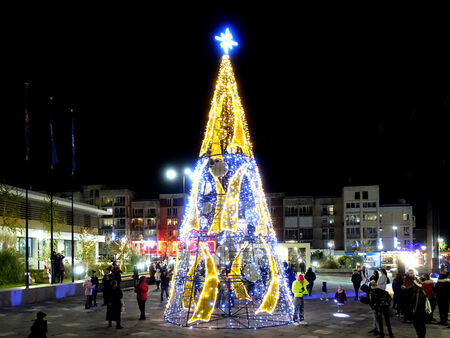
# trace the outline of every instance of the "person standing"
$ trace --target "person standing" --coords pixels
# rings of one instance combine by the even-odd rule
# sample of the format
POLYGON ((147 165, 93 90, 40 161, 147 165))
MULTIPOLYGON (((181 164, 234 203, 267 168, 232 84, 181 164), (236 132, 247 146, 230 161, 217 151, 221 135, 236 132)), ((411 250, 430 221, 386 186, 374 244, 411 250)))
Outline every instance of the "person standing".
POLYGON ((329 300, 328 297, 327 282, 325 281, 323 281, 322 286, 322 298, 321 296, 320 300, 323 300, 328 301, 329 300))
POLYGON ((447 325, 448 318, 449 302, 448 298, 450 289, 450 279, 448 278, 446 270, 441 270, 441 271, 434 289, 436 294, 436 298, 439 310, 440 320, 437 324, 443 325, 447 325))
POLYGON ((133 283, 135 288, 138 283, 139 281, 139 271, 136 264, 135 266, 134 264, 133 273, 133 283))
POLYGON ((314 282, 316 278, 316 274, 313 272, 311 267, 309 267, 305 275, 305 278, 308 282, 309 283, 307 287, 308 292, 309 296, 311 296, 314 284, 314 282))
POLYGON ((386 290, 386 288, 388 281, 387 271, 384 268, 380 269, 381 273, 379 275, 379 277, 377 281, 376 282, 378 286, 378 288, 383 289, 381 290, 386 290))
POLYGON ((112 273, 110 268, 108 267, 104 276, 103 277, 102 281, 103 289, 103 297, 104 301, 103 306, 107 306, 109 298, 112 288, 112 281, 114 280, 114 276, 112 273))
POLYGON ((112 284, 112 288, 108 298, 107 310, 106 315, 106 320, 108 320, 108 326, 111 327, 112 325, 112 321, 116 321, 116 329, 122 329, 121 322, 122 301, 123 295, 122 291, 117 281, 113 279, 112 284))
POLYGON ((361 271, 360 271, 357 269, 355 269, 352 275, 351 280, 354 288, 355 294, 355 299, 356 301, 360 298, 358 298, 358 294, 361 284, 362 280, 361 271))
POLYGON ((157 264, 157 266, 156 271, 154 276, 155 280, 155 281, 157 288, 156 290, 159 290, 160 289, 161 279, 161 270, 159 266, 159 264, 157 264))
POLYGON ((426 323, 430 325, 433 319, 433 313, 435 305, 435 300, 433 292, 434 287, 434 283, 433 282, 430 278, 429 274, 425 273, 421 278, 422 286, 423 291, 425 292, 431 308, 431 312, 430 314, 426 313, 426 323))
POLYGON ((287 270, 287 277, 289 282, 289 286, 291 289, 294 282, 295 282, 296 278, 295 266, 293 265, 291 265, 287 270))
POLYGON ((84 289, 85 287, 85 297, 86 295, 85 309, 90 309, 92 306, 92 292, 93 286, 91 282, 91 281, 90 277, 88 280, 87 278, 83 284, 84 289))
POLYGON ((384 332, 383 317, 387 328, 389 336, 391 338, 393 337, 392 326, 391 328, 390 319, 389 308, 390 306, 391 298, 388 292, 383 289, 379 288, 375 281, 371 281, 372 305, 375 312, 378 324, 379 336, 381 338, 385 336, 384 332))
POLYGON ((95 307, 97 306, 96 299, 97 297, 99 284, 99 280, 96 274, 96 271, 92 269, 91 282, 93 286, 92 293, 92 298, 93 306, 95 307))
POLYGON ((369 278, 370 281, 374 280, 377 284, 379 278, 379 274, 378 270, 374 270, 372 274, 369 278))
POLYGON ((139 320, 144 320, 146 319, 145 312, 145 304, 148 297, 147 292, 148 294, 148 286, 146 282, 146 278, 145 276, 141 276, 134 290, 135 294, 136 292, 137 301, 140 311, 140 316, 139 320))
POLYGON ((168 273, 166 269, 163 269, 161 273, 161 302, 163 302, 163 296, 164 292, 166 295, 166 300, 168 300, 169 296, 168 290, 169 286, 169 278, 168 273))
POLYGON ((375 294, 372 290, 371 286, 367 285, 368 284, 364 284, 361 286, 361 290, 366 293, 367 297, 364 296, 360 298, 361 302, 365 303, 363 302, 368 299, 368 304, 369 304, 373 312, 373 328, 367 333, 373 333, 371 334, 377 335, 380 333, 379 328, 377 313, 376 311, 375 304, 376 303, 375 294))
POLYGON ((43 312, 39 311, 36 315, 36 319, 33 324, 31 328, 30 327, 31 333, 27 336, 30 338, 46 338, 47 336, 48 329, 47 324, 47 315, 43 312))
POLYGON ((305 274, 306 269, 306 265, 303 260, 302 260, 299 265, 300 269, 300 273, 305 274))
POLYGON ((338 309, 337 312, 343 312, 343 307, 347 299, 345 291, 341 285, 340 284, 337 291, 335 294, 335 300, 337 304, 338 309))
POLYGON ((118 287, 120 287, 121 281, 122 279, 120 274, 124 272, 120 270, 120 269, 115 260, 112 265, 112 267, 111 271, 114 276, 114 280, 116 280, 118 284, 118 287))
POLYGON ((393 299, 393 307, 396 311, 396 316, 399 317, 401 316, 403 309, 403 298, 402 291, 401 287, 403 283, 403 277, 402 273, 398 272, 396 276, 392 283, 392 288, 394 296, 393 299))
POLYGON ((426 334, 426 314, 425 310, 427 297, 425 292, 424 292, 420 283, 415 280, 412 287, 412 291, 413 299, 412 297, 413 311, 413 324, 418 338, 425 338, 426 334))
POLYGON ((291 287, 294 295, 294 303, 295 309, 293 319, 294 325, 298 326, 299 325, 305 325, 308 323, 304 319, 304 301, 303 296, 308 294, 307 287, 308 281, 304 279, 304 275, 300 274, 297 281, 296 279, 291 287))
POLYGON ((403 283, 401 287, 402 293, 403 311, 404 317, 403 321, 404 323, 408 322, 413 323, 413 312, 414 304, 413 299, 415 277, 414 271, 412 269, 408 269, 408 273, 404 276, 403 283))

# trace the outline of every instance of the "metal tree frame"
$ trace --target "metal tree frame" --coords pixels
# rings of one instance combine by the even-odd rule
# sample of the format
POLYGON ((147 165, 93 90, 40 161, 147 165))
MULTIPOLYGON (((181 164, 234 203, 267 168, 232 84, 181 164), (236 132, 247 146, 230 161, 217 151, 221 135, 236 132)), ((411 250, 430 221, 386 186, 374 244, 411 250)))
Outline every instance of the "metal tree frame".
MULTIPOLYGON (((198 243, 194 255, 189 250, 190 262, 195 255, 194 263, 200 254, 199 243, 214 239, 221 243, 220 246, 228 248, 227 257, 214 256, 220 260, 217 265, 219 277, 219 285, 226 285, 226 289, 219 290, 214 310, 209 321, 199 321, 189 324, 188 322, 193 312, 192 298, 196 303, 201 293, 197 291, 202 288, 204 282, 199 286, 198 281, 202 274, 201 261, 193 276, 187 276, 190 265, 178 266, 173 287, 173 295, 178 292, 178 297, 186 291, 191 294, 189 305, 186 310, 178 305, 178 309, 173 309, 177 304, 170 303, 164 316, 166 321, 179 326, 201 328, 214 328, 219 329, 240 328, 251 329, 291 324, 291 311, 283 311, 290 308, 290 301, 284 291, 280 293, 277 305, 272 314, 266 313, 255 313, 261 303, 264 292, 256 292, 260 287, 265 290, 270 282, 270 278, 262 276, 254 283, 247 280, 242 272, 242 267, 240 275, 230 275, 231 264, 240 249, 239 244, 242 244, 242 237, 234 233, 228 232, 213 236, 208 236, 205 231, 198 231, 189 238, 189 241, 198 243), (233 286, 234 282, 242 282, 253 301, 236 298, 233 286), (191 281, 190 290, 186 289, 191 281), (222 273, 226 269, 227 274, 222 273)), ((245 236, 245 241, 250 243, 242 253, 242 259, 250 262, 254 262, 261 266, 267 265, 268 261, 267 256, 259 257, 255 253, 256 249, 263 250, 262 240, 258 237, 245 236)), ((277 266, 282 275, 282 268, 277 260, 277 266)), ((184 244, 184 253, 188 247, 184 244)), ((280 289, 283 287, 280 282, 280 289)))

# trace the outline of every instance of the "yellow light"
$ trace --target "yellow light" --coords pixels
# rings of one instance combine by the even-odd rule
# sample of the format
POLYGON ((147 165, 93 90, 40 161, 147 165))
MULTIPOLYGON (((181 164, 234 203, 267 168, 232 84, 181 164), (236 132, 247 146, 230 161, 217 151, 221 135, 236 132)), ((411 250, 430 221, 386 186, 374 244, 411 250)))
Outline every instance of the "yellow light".
POLYGON ((237 87, 230 59, 228 55, 224 55, 220 66, 219 73, 212 101, 206 130, 199 155, 200 157, 204 155, 209 151, 212 156, 222 156, 222 148, 232 153, 236 153, 239 147, 246 156, 252 156, 251 145, 249 141, 249 134, 244 112, 238 93, 237 87))
POLYGON ((202 249, 203 255, 205 259, 205 280, 203 288, 198 302, 196 306, 193 314, 191 318, 187 323, 191 323, 198 320, 203 321, 209 321, 212 313, 214 310, 217 294, 217 287, 219 283, 216 267, 207 247, 204 243, 200 242, 200 245, 202 249), (207 293, 206 290, 211 289, 216 290, 211 293, 207 293))
POLYGON ((261 239, 266 249, 269 261, 270 277, 271 281, 261 304, 255 313, 257 314, 261 312, 266 312, 272 314, 276 307, 278 301, 279 295, 279 283, 278 270, 275 261, 268 245, 265 240, 261 236, 261 239))
MULTIPOLYGON (((241 272, 240 274, 241 269, 240 256, 242 251, 248 246, 248 242, 247 241, 239 251, 235 257, 232 264, 230 272, 230 274, 234 280, 241 276, 241 272)), ((242 281, 233 281, 232 283, 237 298, 240 299, 247 299, 250 301, 252 301, 251 297, 249 296, 245 287, 242 281)))
POLYGON ((202 252, 200 252, 195 261, 188 272, 186 276, 186 282, 183 295, 183 306, 185 310, 189 307, 189 303, 190 304, 195 306, 194 294, 193 289, 193 279, 196 267, 197 267, 201 260, 202 256, 202 252))

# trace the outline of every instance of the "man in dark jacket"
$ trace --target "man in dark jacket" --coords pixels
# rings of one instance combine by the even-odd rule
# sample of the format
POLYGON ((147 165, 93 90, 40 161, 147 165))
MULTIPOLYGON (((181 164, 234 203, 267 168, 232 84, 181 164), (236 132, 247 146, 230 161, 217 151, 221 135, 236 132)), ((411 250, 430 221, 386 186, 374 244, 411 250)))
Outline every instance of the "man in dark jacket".
POLYGON ((121 280, 121 273, 124 273, 120 269, 116 262, 114 261, 112 265, 112 267, 111 271, 114 276, 114 280, 116 280, 118 284, 119 289, 120 288, 121 280))
POLYGON ((351 280, 354 288, 355 294, 355 300, 358 300, 358 295, 359 289, 361 285, 362 280, 361 271, 360 271, 357 269, 355 269, 352 276, 351 280))
POLYGON ((309 267, 304 277, 308 282, 309 284, 307 285, 308 295, 311 296, 313 287, 314 285, 314 281, 316 278, 316 274, 313 272, 311 267, 309 267))
POLYGON ((114 276, 111 271, 111 268, 108 267, 104 276, 103 277, 102 281, 103 289, 103 297, 104 301, 103 305, 106 306, 108 303, 110 293, 112 288, 112 284, 111 284, 114 279, 114 276))
POLYGON ((96 300, 98 291, 99 284, 99 280, 97 276, 96 275, 96 271, 94 270, 92 270, 91 281, 93 287, 92 292, 93 307, 97 306, 96 300))
POLYGON ((449 305, 448 300, 450 288, 450 280, 445 269, 441 270, 441 271, 436 284, 434 290, 436 294, 436 298, 439 309, 440 320, 438 324, 443 325, 447 325, 449 305))
POLYGON ((169 297, 168 289, 169 285, 169 277, 168 273, 166 269, 163 269, 161 273, 161 303, 163 300, 163 296, 164 292, 166 295, 166 299, 170 298, 169 297))
POLYGON ((418 338, 425 338, 426 334, 426 320, 425 303, 427 299, 426 293, 423 290, 420 283, 417 281, 413 281, 414 284, 412 288, 413 296, 412 300, 413 308, 413 324, 418 338))
POLYGON ((376 281, 371 281, 371 291, 369 297, 371 302, 370 305, 375 311, 376 316, 378 324, 379 334, 380 338, 384 337, 383 318, 387 328, 388 332, 390 338, 394 337, 393 336, 392 330, 390 322, 390 316, 389 309, 391 301, 391 297, 388 292, 378 287, 376 281))

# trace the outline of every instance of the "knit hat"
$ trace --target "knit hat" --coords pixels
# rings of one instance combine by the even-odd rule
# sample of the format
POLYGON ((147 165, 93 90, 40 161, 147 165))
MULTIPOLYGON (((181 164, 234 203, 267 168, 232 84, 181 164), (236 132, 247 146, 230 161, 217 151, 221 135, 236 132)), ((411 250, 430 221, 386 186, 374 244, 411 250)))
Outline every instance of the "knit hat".
POLYGON ((304 276, 301 274, 299 274, 298 279, 299 281, 303 281, 304 280, 304 276))
POLYGON ((36 315, 37 319, 42 320, 43 318, 47 316, 47 314, 43 312, 39 311, 36 315))

